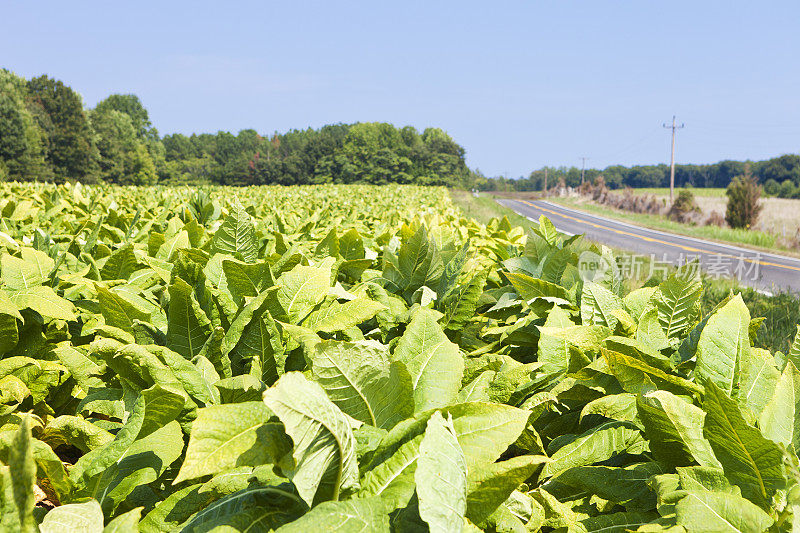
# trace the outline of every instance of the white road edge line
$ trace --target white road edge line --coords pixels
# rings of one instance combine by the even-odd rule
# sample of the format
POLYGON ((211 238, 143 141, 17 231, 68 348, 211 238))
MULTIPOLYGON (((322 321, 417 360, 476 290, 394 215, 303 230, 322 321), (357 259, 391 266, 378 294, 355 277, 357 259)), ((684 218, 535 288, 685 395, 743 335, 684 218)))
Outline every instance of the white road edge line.
POLYGON ((754 253, 758 253, 762 256, 767 256, 784 260, 800 263, 800 260, 792 257, 764 252, 758 250, 739 247, 682 235, 674 233, 664 232, 623 222, 582 211, 566 207, 543 200, 538 201, 560 209, 582 215, 586 215, 597 219, 617 224, 631 228, 664 236, 682 239, 726 248, 743 252, 754 253))

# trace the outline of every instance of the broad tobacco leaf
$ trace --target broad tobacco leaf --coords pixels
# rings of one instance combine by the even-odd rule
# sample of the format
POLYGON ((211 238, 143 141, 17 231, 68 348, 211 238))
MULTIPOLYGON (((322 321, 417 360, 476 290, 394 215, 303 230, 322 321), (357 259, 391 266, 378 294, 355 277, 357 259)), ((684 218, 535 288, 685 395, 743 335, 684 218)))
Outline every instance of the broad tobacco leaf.
POLYGON ((293 458, 294 464, 287 473, 305 502, 310 505, 316 500, 338 499, 339 495, 357 490, 359 486, 359 470, 356 458, 356 446, 349 420, 336 405, 331 402, 320 385, 307 379, 300 372, 288 372, 282 376, 274 386, 264 392, 264 403, 278 416, 294 444, 293 458))
POLYGON ((426 309, 419 309, 412 319, 394 351, 393 358, 405 364, 412 378, 412 384, 414 391, 414 407, 417 412, 445 406, 453 402, 460 388, 464 364, 459 348, 446 337, 433 312, 426 309))

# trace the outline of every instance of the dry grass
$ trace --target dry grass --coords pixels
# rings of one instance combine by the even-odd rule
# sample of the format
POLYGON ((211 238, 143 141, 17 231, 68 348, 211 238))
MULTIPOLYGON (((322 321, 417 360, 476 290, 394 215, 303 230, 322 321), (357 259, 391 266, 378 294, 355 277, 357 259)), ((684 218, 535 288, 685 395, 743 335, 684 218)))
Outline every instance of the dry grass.
POLYGON ((796 245, 781 242, 779 238, 771 233, 746 229, 734 229, 726 226, 686 224, 669 220, 663 213, 638 213, 617 209, 608 205, 600 205, 594 202, 590 198, 574 195, 570 197, 556 197, 551 199, 555 202, 605 216, 632 222, 643 226, 699 238, 750 246, 767 251, 777 251, 790 252, 797 249, 796 245))
MULTIPOLYGON (((776 198, 762 198, 761 202, 764 206, 758 222, 753 229, 775 234, 780 237, 790 239, 800 231, 800 200, 776 198)), ((695 196, 695 201, 704 215, 708 216, 715 211, 724 216, 727 203, 727 197, 695 196)), ((668 199, 668 195, 657 195, 658 200, 668 199)))

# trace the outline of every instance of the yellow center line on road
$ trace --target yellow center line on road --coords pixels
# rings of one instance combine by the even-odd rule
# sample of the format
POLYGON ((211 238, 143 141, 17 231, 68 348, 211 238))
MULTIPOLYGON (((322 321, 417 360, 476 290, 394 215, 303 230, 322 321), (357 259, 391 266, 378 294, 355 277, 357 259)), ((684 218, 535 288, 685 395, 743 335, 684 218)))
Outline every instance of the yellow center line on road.
MULTIPOLYGON (((751 263, 756 263, 796 271, 800 271, 800 267, 797 267, 750 258, 743 256, 739 256, 677 244, 620 230, 603 225, 588 221, 584 219, 564 214, 557 211, 539 206, 524 200, 519 200, 524 204, 547 213, 597 228, 632 237, 649 242, 653 242, 681 249, 685 251, 710 254, 715 254, 724 257, 745 261, 751 263)), ((759 253, 755 250, 754 253, 759 253)))

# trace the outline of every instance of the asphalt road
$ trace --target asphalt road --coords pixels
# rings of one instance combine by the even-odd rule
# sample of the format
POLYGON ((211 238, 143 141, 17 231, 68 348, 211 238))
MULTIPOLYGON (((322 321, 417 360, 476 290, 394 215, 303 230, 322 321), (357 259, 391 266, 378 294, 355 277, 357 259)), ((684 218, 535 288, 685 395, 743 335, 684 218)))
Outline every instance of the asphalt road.
POLYGON ((675 265, 697 259, 701 267, 712 277, 734 277, 742 283, 768 293, 784 290, 800 291, 800 259, 738 247, 650 229, 568 208, 546 201, 534 201, 499 199, 499 203, 532 220, 537 220, 542 215, 548 217, 559 231, 570 234, 584 234, 587 239, 632 252, 630 256, 622 255, 622 275, 651 274, 656 269, 664 269, 666 264, 675 265), (653 261, 643 261, 642 256, 649 258, 653 261))

